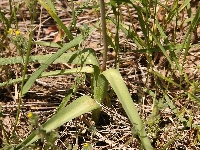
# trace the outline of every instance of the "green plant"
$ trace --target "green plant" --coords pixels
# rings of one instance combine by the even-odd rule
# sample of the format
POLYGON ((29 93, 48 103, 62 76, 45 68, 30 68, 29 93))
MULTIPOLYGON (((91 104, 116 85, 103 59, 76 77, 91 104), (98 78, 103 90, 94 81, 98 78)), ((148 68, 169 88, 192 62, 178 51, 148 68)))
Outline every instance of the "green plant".
MULTIPOLYGON (((99 65, 97 64, 97 60, 89 63, 93 65, 93 67, 84 67, 83 64, 87 64, 87 61, 90 60, 90 57, 95 56, 93 50, 91 49, 87 52, 90 52, 84 56, 84 54, 87 50, 77 51, 69 57, 69 62, 74 62, 81 64, 81 70, 75 69, 76 72, 87 72, 93 68, 94 68, 92 73, 93 75, 93 89, 94 99, 92 99, 88 96, 84 96, 79 98, 66 107, 62 104, 60 109, 58 109, 57 113, 43 125, 38 128, 41 128, 47 133, 58 127, 64 123, 88 111, 93 110, 94 117, 93 118, 97 123, 99 112, 95 112, 95 109, 100 110, 101 103, 102 103, 105 97, 108 83, 109 82, 121 101, 124 108, 128 116, 133 124, 136 128, 139 136, 144 146, 150 148, 151 146, 149 141, 144 130, 143 124, 139 116, 126 87, 124 83, 122 78, 117 70, 113 69, 108 69, 110 70, 105 71, 105 66, 101 70, 99 65), (113 80, 113 76, 118 80, 113 80), (101 73, 99 72, 104 71, 101 73)), ((33 84, 36 79, 43 73, 47 66, 54 62, 58 58, 67 50, 79 44, 84 38, 83 36, 79 36, 74 39, 69 31, 63 24, 57 16, 54 8, 51 1, 43 2, 45 1, 40 0, 41 5, 46 8, 49 13, 59 25, 60 25, 71 40, 68 44, 64 45, 58 52, 49 57, 39 69, 28 78, 28 79, 24 86, 23 84, 25 80, 26 67, 24 70, 24 74, 22 79, 22 83, 21 96, 23 97, 33 84)), ((34 131, 29 137, 20 144, 15 147, 15 149, 20 149, 30 144, 40 138, 34 131)), ((30 49, 27 54, 25 66, 27 66, 28 62, 31 61, 30 53, 30 49)), ((106 24, 105 22, 101 24, 104 27, 102 31, 105 38, 106 38, 106 30, 105 26, 106 24)), ((104 54, 105 59, 104 60, 104 65, 105 65, 107 52, 105 51, 104 54)), ((101 8, 105 8, 103 0, 101 1, 101 8)), ((107 49, 106 43, 106 39, 104 38, 105 50, 107 49)), ((90 33, 95 29, 93 28, 87 33, 90 33)), ((69 70, 69 74, 73 72, 73 70, 69 70)), ((15 58, 15 63, 19 58, 15 58)), ((103 22, 106 18, 102 17, 103 22)), ((5 59, 1 60, 8 63, 5 59)), ((104 17, 105 14, 101 12, 104 17)), ((61 71, 59 74, 64 71, 61 71)), ((30 41, 29 46, 30 48, 30 41)), ((45 58, 41 57, 43 59, 45 58)))
MULTIPOLYGON (((49 55, 44 55, 30 56, 33 33, 31 29, 28 43, 24 42, 23 38, 19 38, 23 41, 10 37, 15 44, 20 53, 20 57, 4 58, 0 58, 0 65, 6 65, 20 63, 24 63, 23 77, 10 80, 6 82, 0 83, 0 87, 19 82, 22 82, 21 94, 21 98, 26 94, 37 79, 48 76, 55 76, 63 74, 80 73, 87 73, 91 74, 91 86, 92 96, 83 96, 76 99, 68 105, 67 104, 73 93, 76 94, 77 85, 80 81, 76 80, 74 85, 68 92, 54 115, 42 125, 35 130, 23 141, 11 149, 22 149, 30 145, 41 138, 46 139, 49 147, 53 146, 56 137, 56 133, 52 131, 70 120, 90 111, 92 111, 92 117, 95 122, 98 123, 101 107, 107 94, 109 84, 116 94, 133 126, 132 134, 139 137, 141 142, 141 147, 149 150, 153 149, 151 142, 145 131, 146 126, 148 133, 152 138, 157 138, 157 133, 160 131, 159 124, 162 120, 160 115, 162 109, 170 108, 178 121, 177 126, 184 123, 184 128, 189 127, 196 130, 197 126, 192 126, 192 122, 193 118, 185 119, 185 110, 178 110, 174 104, 177 99, 186 96, 191 100, 200 102, 199 98, 195 95, 199 90, 199 81, 190 81, 185 73, 183 68, 189 48, 196 45, 190 45, 190 41, 192 33, 196 29, 200 19, 200 8, 198 8, 196 13, 193 17, 190 13, 190 26, 183 43, 176 43, 178 23, 178 13, 188 6, 190 1, 185 0, 182 5, 178 6, 178 1, 175 1, 172 9, 162 4, 156 0, 148 1, 137 1, 141 5, 137 5, 131 0, 111 0, 109 4, 114 14, 114 18, 109 17, 105 12, 105 5, 103 0, 100 0, 101 16, 101 21, 98 22, 90 29, 86 23, 80 29, 82 34, 73 37, 70 31, 71 26, 76 26, 76 17, 83 12, 83 9, 88 7, 88 1, 85 2, 78 11, 74 10, 74 4, 71 0, 73 19, 68 27, 65 26, 56 13, 53 2, 49 0, 39 0, 39 2, 48 12, 51 16, 58 24, 59 28, 64 30, 65 34, 71 41, 66 44, 62 44, 43 42, 33 42, 36 44, 60 48, 55 54, 49 55), (119 40, 119 34, 120 30, 124 33, 128 39, 134 42, 138 48, 135 52, 144 53, 147 61, 147 72, 146 80, 141 96, 148 94, 153 100, 153 107, 150 117, 143 122, 133 102, 129 92, 118 69, 120 62, 119 55, 120 49, 119 40), (100 22, 102 26, 103 42, 104 46, 103 59, 103 64, 101 67, 97 58, 96 53, 93 49, 89 48, 80 49, 79 46, 89 35, 95 31, 100 22), (140 27, 142 32, 142 38, 137 32, 131 19, 132 28, 124 24, 120 18, 120 5, 125 4, 127 8, 131 7, 136 10, 140 27), (166 70, 172 74, 163 74, 158 71, 155 66, 155 62, 153 59, 153 55, 158 52, 162 52, 168 63, 166 70), (51 63, 71 63, 80 66, 76 68, 46 72, 44 71, 51 63), (113 47, 116 53, 115 60, 115 69, 106 69, 107 56, 108 46, 113 47), (174 36, 172 42, 167 36, 164 29, 175 17, 175 29, 173 32, 174 36), (42 64, 40 68, 31 75, 26 75, 27 66, 29 62, 36 62, 42 64), (115 42, 113 42, 111 37, 107 34, 106 21, 110 21, 116 26, 115 35, 115 42), (170 86, 174 86, 185 92, 184 94, 173 98, 169 97, 168 93, 170 86), (156 13, 157 7, 163 7, 165 15, 168 11, 168 15, 160 22, 156 18, 156 13), (155 79, 155 91, 150 89, 147 84, 148 80, 152 77, 155 79), (178 81, 174 81, 173 76, 177 70, 180 77, 178 81), (180 57, 185 47, 184 59, 181 65, 179 62, 180 57), (190 87, 183 88, 183 84, 184 78, 190 87), (27 47, 25 59, 22 51, 27 47), (67 52, 67 51, 75 47, 75 52, 67 52), (23 45, 22 50, 19 46, 23 45), (49 134, 52 138, 48 138, 49 134)), ((179 133, 168 142, 161 148, 167 148, 179 138, 179 133)), ((21 99, 18 106, 18 111, 16 119, 14 131, 15 131, 20 111, 21 99)), ((10 27, 9 23, 1 13, 2 20, 10 27)), ((86 144, 83 149, 91 149, 91 144, 86 144)), ((37 119, 32 117, 32 125, 35 126, 37 119)), ((34 14, 35 10, 30 8, 30 12, 34 14)), ((10 140, 6 138, 8 145, 10 140)), ((93 8, 99 7, 94 5, 93 8)), ((35 19, 33 15, 32 21, 35 19)))

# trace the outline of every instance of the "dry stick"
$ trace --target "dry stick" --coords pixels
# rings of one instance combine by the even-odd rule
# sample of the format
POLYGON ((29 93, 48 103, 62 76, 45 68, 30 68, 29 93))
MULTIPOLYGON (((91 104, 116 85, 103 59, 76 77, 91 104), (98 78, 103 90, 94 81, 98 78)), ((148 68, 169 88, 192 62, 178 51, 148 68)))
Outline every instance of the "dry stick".
POLYGON ((108 47, 107 41, 106 26, 105 11, 105 7, 104 0, 100 0, 100 4, 101 18, 102 28, 103 42, 104 47, 103 58, 103 63, 101 67, 101 70, 102 72, 106 70, 107 55, 108 47))

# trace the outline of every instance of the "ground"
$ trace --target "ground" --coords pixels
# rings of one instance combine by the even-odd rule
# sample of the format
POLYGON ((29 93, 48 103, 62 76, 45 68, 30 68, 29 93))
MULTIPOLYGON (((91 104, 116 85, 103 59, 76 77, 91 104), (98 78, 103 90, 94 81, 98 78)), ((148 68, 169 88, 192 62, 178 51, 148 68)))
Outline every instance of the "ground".
MULTIPOLYGON (((170 101, 162 98, 161 89, 166 87, 167 82, 162 79, 152 75, 147 80, 148 70, 148 65, 147 54, 136 52, 138 48, 135 43, 127 39, 124 33, 120 31, 120 53, 119 51, 120 63, 119 70, 128 88, 132 98, 139 112, 145 123, 148 122, 147 131, 155 149, 162 149, 166 143, 170 142, 168 149, 177 149, 181 150, 188 149, 200 149, 200 143, 199 138, 200 134, 199 127, 195 128, 192 125, 200 126, 200 115, 199 104, 194 100, 189 99, 187 94, 175 86, 170 86, 167 92, 168 99, 172 99, 180 94, 180 98, 173 100, 173 105, 180 114, 178 119, 174 112, 175 110, 170 107, 170 101), (156 114, 159 119, 154 119, 152 125, 150 122, 151 115, 154 110, 155 100, 158 99, 163 104, 156 114), (152 96, 150 89, 157 94, 152 96), (191 125, 183 125, 190 123, 191 125)), ((59 135, 55 143, 60 149, 65 149, 78 143, 79 149, 86 143, 90 143, 94 145, 93 149, 140 149, 140 143, 137 136, 132 136, 132 126, 115 94, 108 96, 107 100, 110 105, 103 104, 101 117, 98 125, 94 127, 91 117, 91 113, 85 114, 63 125, 57 130, 59 135)), ((55 113, 56 109, 72 85, 74 84, 76 75, 71 75, 66 75, 54 76, 37 79, 34 85, 24 97, 19 121, 17 127, 16 133, 17 137, 13 143, 18 143, 30 134, 29 123, 27 115, 29 111, 39 115, 39 124, 43 123, 55 113)), ((17 108, 20 83, 6 86, 0 88, 0 93, 3 125, 10 137, 15 119, 17 108)), ((38 3, 36 17, 34 24, 34 41, 49 41, 60 42, 58 31, 56 24, 44 8, 43 9, 38 3)), ((200 26, 198 25, 196 31, 192 36, 191 43, 193 46, 190 48, 183 67, 185 72, 188 76, 188 80, 200 83, 200 72, 198 66, 200 66, 200 26)), ((95 30, 84 42, 80 47, 92 48, 96 51, 100 64, 102 63, 102 55, 101 53, 103 49, 100 30, 95 30)), ((18 27, 22 35, 27 38, 28 30, 30 26, 30 15, 25 4, 21 2, 19 11, 17 13, 18 27)), ((77 18, 77 28, 87 23, 90 27, 100 19, 98 9, 85 9, 77 18)), ((21 76, 21 63, 7 66, 0 66, 0 82, 5 82, 10 79, 14 79, 21 76)), ((55 4, 58 15, 67 27, 72 18, 71 2, 55 0, 55 4)), ((154 52, 152 58, 154 62, 154 69, 158 70, 163 76, 169 76, 171 72, 167 68, 168 62, 164 55, 160 52, 154 52)), ((136 12, 132 7, 128 11, 125 5, 120 8, 123 15, 123 23, 131 26, 129 12, 132 17, 135 29, 139 36, 143 37, 136 12)), ((31 55, 43 54, 51 54, 56 52, 59 48, 53 48, 36 45, 32 46, 31 55)), ((84 84, 79 86, 76 96, 72 97, 71 100, 82 95, 90 95, 90 77, 88 74, 84 84)), ((8 47, 2 47, 0 54, 1 58, 10 57, 14 57, 18 54, 14 45, 9 43, 8 47)), ((182 43, 189 28, 189 22, 178 28, 176 39, 176 43, 182 43)), ((74 68, 74 64, 51 64, 46 71, 74 68)), ((107 68, 114 68, 114 52, 110 46, 108 54, 107 68)), ((9 0, 1 0, 0 5, 1 10, 5 12, 8 19, 9 17, 9 0)), ((170 23, 166 28, 166 34, 171 42, 173 39, 174 24, 170 23)), ((40 64, 36 63, 31 63, 28 67, 28 74, 32 73, 39 68, 40 64)), ((110 22, 107 23, 108 33, 112 36, 115 32, 115 26, 110 22)), ((192 12, 194 15, 199 5, 198 0, 193 0, 191 3, 192 12)), ((158 21, 162 21, 163 17, 161 6, 156 15, 158 21)), ((6 27, 0 21, 0 36, 1 38, 6 27)), ((175 82, 179 82, 181 76, 177 73, 172 75, 175 82)), ((187 11, 180 12, 180 18, 187 17, 187 11)), ((186 81, 182 81, 182 86, 191 90, 186 81)), ((74 1, 76 10, 80 3, 84 0, 74 1)), ((180 65, 184 60, 184 50, 179 60, 180 65)), ((0 144, 5 140, 1 127, 0 134, 2 138, 0 144)), ((112 17, 112 10, 107 8, 107 13, 112 17)), ((80 31, 73 29, 71 31, 74 35, 80 31)), ((68 42, 67 37, 63 42, 68 42)), ((194 94, 199 97, 199 93, 194 94)), ((169 7, 173 4, 168 3, 169 7)), ((110 94, 113 91, 109 89, 110 94)))

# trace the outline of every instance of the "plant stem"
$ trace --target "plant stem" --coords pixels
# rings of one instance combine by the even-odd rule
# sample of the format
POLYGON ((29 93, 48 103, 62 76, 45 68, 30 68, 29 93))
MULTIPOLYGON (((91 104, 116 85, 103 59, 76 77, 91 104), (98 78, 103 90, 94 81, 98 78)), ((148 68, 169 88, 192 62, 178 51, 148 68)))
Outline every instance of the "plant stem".
MULTIPOLYGON (((26 53, 26 56, 24 64, 24 69, 22 75, 22 81, 20 95, 18 103, 18 108, 17 110, 15 122, 14 126, 13 133, 17 130, 16 129, 19 119, 21 108, 22 101, 22 97, 25 95, 23 94, 22 93, 24 87, 25 79, 27 71, 27 67, 29 62, 29 58, 30 56, 32 43, 33 31, 33 26, 31 26, 31 30, 30 31, 28 45, 26 53)), ((29 10, 31 14, 31 25, 35 24, 34 23, 34 19, 36 12, 35 13, 37 1, 35 1, 37 0, 33 1, 33 6, 31 10, 29 7, 29 10)))
POLYGON ((101 67, 101 70, 102 72, 106 70, 107 55, 108 47, 107 41, 106 26, 105 11, 105 7, 104 0, 100 0, 100 4, 101 18, 102 29, 103 41, 104 48, 103 57, 103 63, 101 67))

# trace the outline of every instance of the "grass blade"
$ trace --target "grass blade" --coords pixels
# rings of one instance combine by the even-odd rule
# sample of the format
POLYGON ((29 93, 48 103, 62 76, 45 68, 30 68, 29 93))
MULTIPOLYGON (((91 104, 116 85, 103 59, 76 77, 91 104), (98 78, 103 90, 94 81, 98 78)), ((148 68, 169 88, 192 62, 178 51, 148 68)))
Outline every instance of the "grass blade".
POLYGON ((159 41, 155 34, 149 29, 149 31, 150 31, 153 38, 155 42, 161 50, 169 62, 172 67, 173 69, 174 67, 174 66, 169 56, 166 52, 166 51, 162 45, 159 41))
POLYGON ((167 19, 167 23, 170 23, 173 18, 176 14, 180 13, 180 11, 181 11, 189 4, 191 0, 185 0, 182 4, 178 9, 177 11, 178 4, 177 6, 178 3, 174 2, 176 3, 174 4, 172 9, 169 14, 167 19))
POLYGON ((181 88, 181 86, 170 79, 155 71, 151 70, 149 70, 149 72, 154 74, 159 77, 167 81, 172 84, 176 85, 176 86, 181 88))
MULTIPOLYGON (((62 109, 56 114, 52 117, 45 123, 42 126, 43 128, 47 133, 53 130, 67 122, 87 112, 100 107, 100 105, 96 103, 93 99, 88 96, 83 96, 77 99, 69 105, 62 109)), ((19 150, 26 146, 27 146, 39 139, 40 137, 33 132, 31 132, 33 133, 29 136, 21 143, 14 148, 11 149, 13 150, 17 149, 19 150)))
POLYGON ((70 40, 73 40, 74 39, 71 33, 63 23, 60 19, 55 12, 55 10, 51 1, 48 0, 48 4, 43 0, 39 0, 40 4, 46 9, 51 16, 59 25, 64 31, 66 33, 70 40), (53 6, 53 10, 52 8, 53 6))
MULTIPOLYGON (((51 76, 63 75, 68 74, 80 72, 85 73, 93 73, 94 71, 95 70, 91 67, 85 66, 87 67, 81 67, 69 69, 61 70, 52 71, 48 72, 43 72, 39 77, 39 78, 51 76)), ((5 82, 0 83, 0 87, 1 87, 12 84, 20 82, 22 82, 22 77, 15 79, 11 79, 5 82)), ((26 79, 30 78, 30 75, 26 75, 24 79, 24 80, 28 80, 26 79)))
MULTIPOLYGON (((89 48, 87 49, 85 49, 77 53, 76 51, 74 52, 65 53, 63 54, 54 61, 53 64, 60 63, 64 63, 81 64, 91 64, 97 66, 99 64, 94 50, 89 48), (80 62, 80 58, 81 58, 85 61, 80 62)), ((22 63, 23 60, 21 56, 16 56, 18 57, 1 58, 0 59, 0 65, 6 65, 13 64, 22 63)), ((50 59, 53 55, 52 54, 48 54, 46 55, 42 55, 30 56, 29 60, 29 64, 31 62, 41 63, 44 63, 50 59)))
POLYGON ((107 70, 102 73, 106 78, 117 95, 127 115, 131 121, 133 125, 134 126, 135 126, 138 132, 138 136, 139 136, 142 143, 145 148, 145 149, 149 150, 153 150, 153 149, 145 131, 142 120, 141 119, 135 106, 132 99, 124 82, 118 70, 114 69, 110 69, 108 70, 107 70))
POLYGON ((22 92, 22 96, 29 90, 35 81, 48 66, 52 63, 59 57, 67 50, 79 44, 82 40, 82 36, 79 36, 77 37, 69 43, 59 50, 48 59, 37 71, 32 74, 32 75, 23 87, 22 92))

